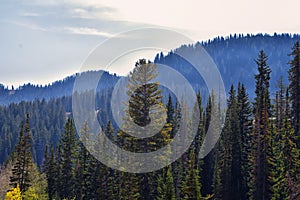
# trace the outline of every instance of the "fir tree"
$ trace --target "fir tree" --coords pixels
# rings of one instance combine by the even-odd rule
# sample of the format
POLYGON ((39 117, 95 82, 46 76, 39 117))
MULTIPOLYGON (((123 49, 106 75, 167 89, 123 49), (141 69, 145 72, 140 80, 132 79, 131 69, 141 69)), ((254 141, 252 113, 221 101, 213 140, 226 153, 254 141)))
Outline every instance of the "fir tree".
POLYGON ((19 136, 19 140, 16 146, 15 155, 15 162, 14 166, 12 170, 12 176, 10 179, 11 185, 15 188, 16 188, 18 184, 22 193, 23 193, 29 188, 30 184, 30 168, 32 164, 31 144, 31 136, 30 129, 29 114, 27 114, 26 117, 26 121, 25 126, 21 125, 21 130, 19 136))
POLYGON ((73 120, 69 118, 66 123, 65 126, 65 131, 60 142, 61 144, 61 176, 59 181, 61 182, 61 198, 73 198, 75 195, 75 187, 74 167, 77 155, 77 144, 76 140, 75 129, 73 120))
POLYGON ((201 185, 200 181, 199 172, 196 165, 195 164, 195 160, 194 147, 192 147, 189 152, 190 152, 189 156, 188 165, 185 176, 185 179, 182 187, 183 191, 183 195, 184 199, 191 199, 198 200, 202 199, 201 190, 201 185))
POLYGON ((263 50, 259 53, 256 63, 258 67, 258 74, 255 75, 256 85, 255 93, 256 95, 254 105, 254 140, 251 145, 252 145, 253 150, 251 153, 251 157, 250 161, 252 161, 253 167, 251 182, 251 194, 250 199, 270 199, 270 184, 268 180, 269 172, 268 155, 270 136, 270 127, 269 118, 271 114, 271 105, 270 100, 269 85, 271 69, 267 64, 267 57, 263 50))
MULTIPOLYGON (((214 171, 215 160, 214 155, 214 148, 203 160, 203 175, 201 176, 202 192, 203 195, 208 195, 213 193, 213 185, 216 183, 213 183, 213 179, 214 175, 216 177, 213 173, 217 171, 214 171)), ((211 95, 208 100, 205 111, 204 116, 205 114, 205 123, 204 125, 205 129, 205 133, 207 133, 208 129, 210 123, 212 123, 214 122, 211 122, 212 108, 213 104, 215 104, 214 99, 214 95, 211 95)), ((202 144, 205 145, 207 144, 202 144)))
MULTIPOLYGON (((135 67, 129 76, 129 83, 127 86, 127 94, 130 98, 128 106, 128 110, 126 110, 125 122, 119 134, 119 138, 125 149, 135 152, 147 152, 154 151, 166 143, 170 142, 170 135, 171 129, 170 124, 167 124, 165 119, 161 117, 166 110, 162 102, 161 90, 159 88, 159 83, 151 83, 158 75, 155 64, 148 62, 143 58, 136 63, 135 67), (156 133, 154 136, 147 138, 140 139, 129 134, 132 132, 137 135, 146 133, 149 131, 156 133), (141 129, 137 130, 134 128, 128 122, 132 120, 141 129), (162 125, 163 125, 162 130, 156 129, 162 125)), ((155 179, 151 173, 145 173, 137 176, 135 175, 129 175, 128 178, 133 179, 130 184, 134 185, 133 181, 139 178, 139 194, 146 199, 150 199, 151 189, 157 188, 153 185, 152 185, 150 180, 155 179)), ((160 161, 165 162, 165 158, 158 158, 160 161)))
MULTIPOLYGON (((47 183, 47 190, 49 198, 49 199, 53 199, 55 198, 56 188, 55 189, 56 181, 57 181, 56 178, 57 174, 55 174, 55 160, 54 149, 54 145, 52 144, 50 148, 49 157, 47 155, 47 158, 44 163, 45 168, 44 170, 46 174, 47 183)), ((47 150, 46 153, 48 154, 47 150)))
POLYGON ((93 167, 93 158, 89 151, 87 149, 85 145, 92 147, 93 145, 89 131, 89 128, 87 122, 86 122, 83 127, 81 131, 81 141, 79 141, 79 153, 77 162, 75 167, 75 171, 76 175, 75 174, 76 181, 75 186, 76 184, 76 197, 79 199, 85 199, 90 198, 94 195, 92 195, 94 192, 93 184, 96 184, 92 182, 94 174, 93 172, 94 170, 89 168, 93 167))
POLYGON ((296 42, 293 47, 290 56, 292 56, 292 60, 289 62, 290 66, 289 73, 289 79, 290 83, 289 87, 290 95, 290 100, 292 104, 291 114, 292 120, 292 124, 295 130, 295 134, 297 135, 298 139, 298 148, 300 148, 300 140, 299 142, 300 134, 300 43, 296 42))
POLYGON ((238 83, 237 105, 238 121, 241 140, 241 194, 241 199, 248 199, 249 190, 248 185, 248 181, 250 177, 249 171, 250 172, 251 171, 249 163, 248 156, 250 154, 250 150, 252 147, 250 144, 251 139, 252 119, 251 121, 252 109, 249 100, 248 95, 244 86, 245 85, 238 83))
POLYGON ((214 183, 214 194, 216 199, 240 199, 241 191, 241 184, 240 180, 241 176, 241 165, 240 167, 241 159, 241 148, 240 150, 241 140, 238 124, 237 105, 236 93, 232 85, 229 94, 227 115, 221 137, 218 144, 216 152, 215 162, 214 183))
POLYGON ((157 180, 158 184, 157 193, 157 200, 175 200, 175 193, 174 182, 173 177, 172 170, 171 166, 167 166, 169 167, 164 168, 160 174, 158 176, 157 180))

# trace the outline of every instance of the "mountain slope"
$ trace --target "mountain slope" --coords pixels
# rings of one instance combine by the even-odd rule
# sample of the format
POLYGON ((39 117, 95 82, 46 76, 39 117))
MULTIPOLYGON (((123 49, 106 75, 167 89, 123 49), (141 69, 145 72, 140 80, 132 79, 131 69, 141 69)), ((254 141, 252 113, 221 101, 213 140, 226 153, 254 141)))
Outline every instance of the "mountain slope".
POLYGON ((199 42, 194 45, 184 45, 167 55, 157 55, 155 61, 156 62, 172 66, 186 76, 189 80, 193 80, 194 73, 187 71, 186 70, 188 64, 184 61, 176 56, 176 52, 185 52, 192 53, 199 50, 202 45, 213 59, 217 66, 222 76, 227 92, 229 91, 231 84, 237 85, 238 81, 244 83, 252 98, 254 94, 254 87, 255 85, 254 76, 257 72, 257 67, 255 61, 260 50, 264 50, 268 56, 268 63, 272 70, 271 77, 271 92, 275 92, 277 83, 281 75, 287 84, 287 79, 289 66, 288 63, 290 59, 288 55, 291 53, 291 49, 294 43, 300 40, 300 35, 294 35, 284 34, 280 35, 274 34, 274 36, 258 34, 259 35, 248 35, 244 36, 240 35, 234 35, 227 38, 218 37, 213 40, 201 43, 199 42))
MULTIPOLYGON (((272 69, 271 78, 271 92, 276 91, 276 83, 281 75, 287 83, 287 72, 289 67, 288 62, 290 60, 289 55, 291 48, 296 41, 300 40, 300 35, 280 34, 282 35, 274 34, 274 36, 259 34, 257 35, 233 35, 226 38, 220 37, 204 42, 198 42, 192 45, 184 45, 165 55, 159 53, 154 60, 155 63, 165 64, 172 67, 184 75, 192 84, 197 90, 203 88, 204 83, 201 77, 195 76, 194 72, 186 61, 176 56, 176 52, 184 52, 192 54, 196 51, 200 50, 200 46, 204 47, 213 59, 217 65, 221 74, 227 91, 229 90, 231 84, 237 85, 238 82, 243 82, 250 93, 251 98, 254 93, 254 75, 256 72, 256 67, 255 60, 260 50, 263 49, 269 57, 268 63, 272 69)), ((9 90, 0 84, 0 105, 6 105, 13 102, 27 101, 31 101, 35 99, 45 99, 47 100, 71 95, 75 78, 81 74, 76 74, 59 81, 57 81, 50 85, 42 87, 29 84, 22 86, 15 90, 9 90)), ((99 85, 98 89, 112 87, 120 77, 105 72, 104 75, 105 81, 99 85)))

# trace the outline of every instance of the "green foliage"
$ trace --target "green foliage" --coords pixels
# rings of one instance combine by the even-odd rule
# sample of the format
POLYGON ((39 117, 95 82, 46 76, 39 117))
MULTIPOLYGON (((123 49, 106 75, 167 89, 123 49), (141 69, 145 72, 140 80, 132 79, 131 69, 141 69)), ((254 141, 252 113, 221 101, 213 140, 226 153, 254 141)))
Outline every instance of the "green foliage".
POLYGON ((37 200, 41 199, 37 193, 37 191, 34 187, 30 187, 23 195, 23 199, 26 200, 37 200))
POLYGON ((250 165, 251 162, 248 159, 248 155, 250 155, 251 143, 250 145, 251 137, 252 120, 251 118, 252 110, 246 90, 243 84, 239 84, 238 86, 237 103, 237 108, 238 118, 239 128, 241 140, 241 153, 241 187, 241 199, 248 199, 249 189, 248 185, 248 181, 250 177, 251 170, 250 165))
POLYGON ((56 174, 55 157, 54 148, 53 143, 50 148, 49 157, 47 150, 45 154, 45 159, 43 164, 44 166, 44 171, 46 175, 47 186, 46 190, 49 196, 49 199, 53 199, 55 196, 57 176, 59 174, 56 174))
POLYGON ((242 191, 242 183, 241 179, 242 169, 242 148, 242 137, 237 109, 238 109, 238 103, 235 91, 232 85, 229 93, 228 108, 226 118, 224 126, 220 140, 216 149, 214 180, 214 195, 215 199, 241 199, 242 191))
POLYGON ((258 74, 255 75, 256 85, 255 93, 256 95, 254 105, 254 125, 253 140, 251 143, 253 149, 250 155, 249 161, 252 162, 252 168, 250 180, 250 199, 266 199, 270 198, 270 183, 268 177, 270 172, 269 169, 270 167, 268 162, 269 158, 269 149, 271 133, 270 128, 269 118, 271 117, 271 108, 269 88, 270 84, 269 83, 271 70, 267 63, 267 57, 263 50, 259 54, 256 62, 258 69, 258 74))
POLYGON ((21 102, 17 104, 13 104, 4 107, 0 106, 0 130, 1 134, 0 143, 0 164, 4 164, 4 163, 15 150, 15 146, 18 141, 18 137, 20 130, 20 124, 26 119, 26 115, 28 112, 30 116, 31 138, 32 136, 31 146, 33 161, 39 166, 42 164, 44 155, 45 148, 45 144, 52 144, 56 145, 63 130, 66 119, 66 107, 68 107, 69 102, 70 98, 61 98, 59 99, 54 99, 47 102, 44 100, 36 100, 32 102, 21 102))
POLYGON ((32 160, 31 147, 30 145, 31 141, 31 137, 29 119, 29 114, 27 114, 27 116, 25 126, 22 123, 21 130, 19 136, 19 140, 17 146, 16 144, 16 148, 14 156, 14 165, 12 171, 12 175, 10 179, 10 184, 15 188, 16 188, 18 184, 22 193, 26 191, 31 184, 30 183, 30 170, 32 166, 32 160))
MULTIPOLYGON (((158 75, 155 64, 148 62, 143 58, 136 63, 135 67, 129 76, 129 83, 127 86, 127 94, 129 98, 128 110, 126 110, 125 121, 122 128, 118 135, 119 139, 123 148, 130 151, 137 152, 149 152, 154 151, 170 142, 171 140, 171 135, 172 128, 163 117, 166 110, 162 102, 162 98, 158 83, 149 83, 158 75), (143 135, 148 132, 152 132, 156 133, 155 136, 143 139, 137 138, 130 135, 133 131, 137 135, 143 135), (130 121, 132 121, 141 128, 138 130, 131 125, 130 121), (161 127, 163 127, 161 131, 161 127)), ((131 198, 140 198, 141 195, 146 199, 151 199, 151 190, 156 190, 156 185, 150 182, 156 177, 149 173, 139 175, 131 174, 122 174, 125 175, 122 185, 123 183, 125 186, 125 190, 129 191, 131 198)), ((161 162, 166 162, 167 157, 158 157, 157 159, 161 162)), ((171 101, 169 104, 169 121, 172 115, 171 106, 171 101)))
POLYGON ((198 200, 202 199, 201 190, 201 185, 200 181, 199 172, 196 165, 195 164, 195 159, 194 150, 195 149, 191 148, 189 156, 188 164, 188 168, 186 170, 185 179, 182 187, 183 191, 183 195, 184 199, 193 199, 198 200))
POLYGON ((96 195, 95 194, 95 190, 96 190, 98 186, 95 186, 95 182, 96 178, 94 177, 96 173, 95 159, 93 157, 87 149, 86 146, 92 147, 94 144, 91 133, 89 133, 89 128, 87 122, 86 122, 83 127, 81 131, 81 139, 79 142, 79 146, 78 155, 75 167, 75 175, 76 197, 79 199, 86 199, 91 198, 96 195))
POLYGON ((59 190, 58 192, 61 198, 73 198, 75 195, 75 178, 74 167, 77 155, 77 141, 75 133, 75 129, 73 120, 69 118, 66 123, 65 126, 65 131, 63 134, 59 145, 60 145, 59 159, 58 165, 60 165, 60 170, 59 174, 62 176, 57 181, 59 184, 57 188, 59 190))
POLYGON ((45 200, 49 199, 47 191, 47 181, 46 176, 45 174, 40 172, 36 165, 35 164, 31 166, 30 172, 31 170, 30 178, 31 182, 31 186, 24 192, 23 196, 24 200, 36 200, 34 199, 41 200, 45 200))
POLYGON ((296 134, 299 138, 297 140, 298 144, 297 144, 299 149, 300 147, 300 119, 300 43, 296 42, 293 47, 292 49, 292 53, 289 55, 293 58, 292 59, 289 63, 290 64, 289 75, 289 79, 290 83, 289 85, 290 95, 291 93, 290 99, 292 106, 291 114, 292 124, 296 134))
POLYGON ((168 166, 161 171, 163 172, 159 174, 157 178, 158 185, 157 192, 157 200, 174 200, 176 199, 175 192, 173 176, 171 166, 168 166))

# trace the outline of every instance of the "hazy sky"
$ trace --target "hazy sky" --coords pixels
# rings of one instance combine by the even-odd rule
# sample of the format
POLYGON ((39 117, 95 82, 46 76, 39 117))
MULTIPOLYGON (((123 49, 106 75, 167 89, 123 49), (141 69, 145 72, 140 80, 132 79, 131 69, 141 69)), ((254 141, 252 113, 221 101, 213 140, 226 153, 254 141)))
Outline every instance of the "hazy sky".
MULTIPOLYGON (((0 9, 0 82, 9 86, 13 85, 17 86, 29 82, 36 84, 47 84, 79 71, 82 63, 88 55, 98 44, 116 34, 138 28, 149 27, 163 27, 181 32, 195 40, 205 40, 220 36, 225 36, 231 33, 255 33, 259 32, 273 34, 274 32, 281 33, 300 33, 300 17, 299 12, 300 0, 287 0, 283 1, 275 0, 186 0, 153 0, 149 1, 139 0, 112 0, 108 1, 96 0, 1 0, 0 9)), ((153 59, 154 52, 146 55, 153 59)))

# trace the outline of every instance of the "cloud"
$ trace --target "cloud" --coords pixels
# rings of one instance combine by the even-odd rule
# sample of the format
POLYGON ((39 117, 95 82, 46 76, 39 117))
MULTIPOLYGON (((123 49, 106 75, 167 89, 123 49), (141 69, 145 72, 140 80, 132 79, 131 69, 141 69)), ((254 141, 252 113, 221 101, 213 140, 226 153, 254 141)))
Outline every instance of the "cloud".
POLYGON ((94 17, 91 13, 86 11, 85 9, 81 8, 76 8, 72 10, 73 17, 76 17, 86 19, 93 19, 94 17))
POLYGON ((107 7, 100 7, 102 8, 94 7, 77 7, 73 9, 71 9, 70 13, 71 17, 75 18, 90 19, 96 19, 111 18, 112 12, 113 14, 115 10, 111 8, 107 7))
POLYGON ((20 16, 25 17, 37 17, 42 16, 38 13, 30 12, 24 12, 26 13, 21 13, 20 16))
POLYGON ((13 20, 2 20, 1 22, 13 24, 19 26, 24 27, 28 29, 39 31, 49 31, 49 29, 45 28, 35 24, 31 23, 22 22, 13 20))
POLYGON ((98 30, 98 29, 86 27, 65 27, 64 29, 69 33, 73 34, 88 35, 92 35, 106 37, 111 37, 115 34, 113 34, 106 32, 98 30))

